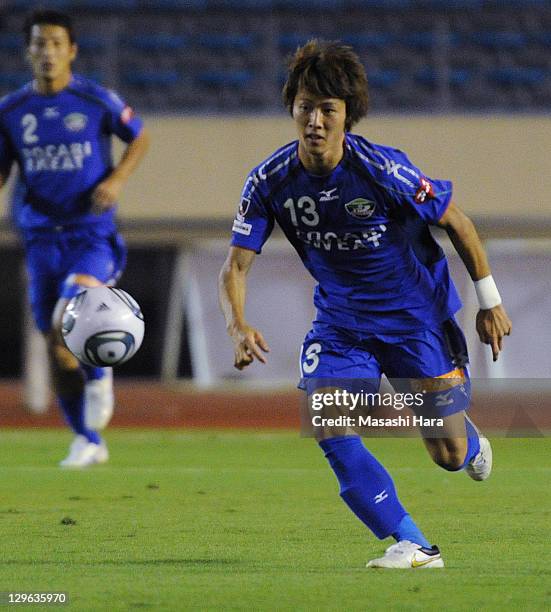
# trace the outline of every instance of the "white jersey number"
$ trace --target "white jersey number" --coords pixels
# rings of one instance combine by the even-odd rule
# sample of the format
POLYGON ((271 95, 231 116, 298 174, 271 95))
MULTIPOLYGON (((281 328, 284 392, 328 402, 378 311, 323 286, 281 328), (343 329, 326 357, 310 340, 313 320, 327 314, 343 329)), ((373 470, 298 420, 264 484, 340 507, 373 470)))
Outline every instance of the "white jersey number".
POLYGON ((21 126, 23 129, 23 142, 26 144, 33 144, 38 142, 39 138, 35 133, 37 126, 37 119, 35 115, 31 114, 25 114, 21 120, 21 126))
POLYGON ((302 365, 303 372, 307 374, 312 373, 316 369, 319 364, 319 358, 318 354, 321 352, 322 348, 320 343, 312 343, 306 350, 304 354, 305 356, 304 361, 302 365))
POLYGON ((297 228, 299 219, 297 216, 297 209, 303 213, 300 217, 300 221, 306 225, 312 227, 319 225, 319 215, 316 209, 316 202, 310 196, 303 196, 298 199, 296 206, 293 198, 290 198, 282 205, 289 210, 292 224, 297 228))

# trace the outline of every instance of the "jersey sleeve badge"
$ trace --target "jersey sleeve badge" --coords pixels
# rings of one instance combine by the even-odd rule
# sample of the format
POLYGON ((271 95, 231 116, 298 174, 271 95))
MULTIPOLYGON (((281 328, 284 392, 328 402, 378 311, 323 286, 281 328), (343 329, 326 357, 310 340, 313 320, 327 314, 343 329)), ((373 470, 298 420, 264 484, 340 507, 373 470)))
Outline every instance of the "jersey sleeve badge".
POLYGON ((428 199, 434 198, 434 192, 432 184, 426 178, 420 178, 420 185, 415 195, 415 202, 419 204, 424 203, 428 199))

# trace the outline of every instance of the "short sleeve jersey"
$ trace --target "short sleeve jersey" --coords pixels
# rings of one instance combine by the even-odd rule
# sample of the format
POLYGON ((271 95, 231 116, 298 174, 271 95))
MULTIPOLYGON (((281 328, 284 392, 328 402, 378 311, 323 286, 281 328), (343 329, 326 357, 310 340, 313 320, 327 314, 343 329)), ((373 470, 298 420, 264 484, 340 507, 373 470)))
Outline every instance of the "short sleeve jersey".
POLYGON ((45 95, 36 92, 31 83, 0 100, 0 169, 7 170, 14 161, 19 166, 19 184, 15 187, 12 208, 16 225, 25 232, 31 232, 35 229, 63 225, 76 226, 93 223, 108 226, 113 225, 114 209, 97 216, 91 213, 91 192, 112 170, 111 136, 116 135, 127 144, 138 136, 142 128, 142 122, 116 94, 82 77, 74 75, 69 85, 57 94, 45 95))
POLYGON ((309 174, 298 159, 298 141, 285 145, 251 172, 246 180, 237 214, 233 224, 232 245, 260 252, 277 222, 318 284, 314 296, 318 321, 374 333, 401 333, 430 328, 448 319, 462 306, 450 276, 444 253, 430 233, 429 226, 439 221, 451 200, 452 186, 449 181, 429 178, 413 165, 403 151, 371 143, 358 135, 346 134, 344 158, 330 174, 323 176, 309 174))

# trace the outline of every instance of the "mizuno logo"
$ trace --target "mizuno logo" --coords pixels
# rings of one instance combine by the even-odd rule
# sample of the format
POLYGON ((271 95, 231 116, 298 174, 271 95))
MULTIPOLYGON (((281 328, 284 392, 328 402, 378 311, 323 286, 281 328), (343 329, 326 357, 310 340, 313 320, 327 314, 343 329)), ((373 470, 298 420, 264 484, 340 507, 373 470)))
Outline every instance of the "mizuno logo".
POLYGON ((59 112, 57 108, 58 107, 46 107, 43 112, 43 117, 47 119, 54 119, 58 117, 59 117, 59 112))
POLYGON ((383 490, 373 498, 373 500, 375 503, 376 504, 380 503, 385 500, 388 496, 386 490, 383 490))
POLYGON ((447 406, 453 404, 454 402, 453 398, 450 398, 451 391, 449 391, 437 395, 436 398, 435 405, 438 406, 447 406))
POLYGON ((321 202, 333 201, 334 200, 339 199, 339 195, 336 193, 337 189, 338 188, 332 188, 334 189, 327 190, 323 190, 319 192, 320 197, 319 200, 321 202))

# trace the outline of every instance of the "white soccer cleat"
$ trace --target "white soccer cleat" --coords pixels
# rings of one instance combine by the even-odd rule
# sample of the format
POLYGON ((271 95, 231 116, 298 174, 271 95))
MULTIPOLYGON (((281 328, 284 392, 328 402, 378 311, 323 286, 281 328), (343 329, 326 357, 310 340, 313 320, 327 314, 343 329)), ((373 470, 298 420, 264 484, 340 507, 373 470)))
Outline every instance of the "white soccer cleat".
POLYGON ((59 463, 60 467, 78 468, 107 462, 109 458, 109 454, 104 441, 97 444, 89 442, 87 438, 81 435, 77 435, 70 446, 68 456, 59 463))
POLYGON ((480 450, 478 454, 466 465, 465 470, 469 477, 476 481, 481 481, 485 480, 490 476, 492 469, 492 447, 487 437, 479 436, 480 450))
POLYGON ((105 429, 113 414, 114 407, 113 374, 112 368, 104 368, 104 376, 100 379, 88 381, 85 385, 84 412, 85 424, 88 429, 97 430, 105 429))
POLYGON ((368 562, 366 568, 407 569, 444 568, 444 563, 439 550, 437 546, 432 546, 432 549, 425 548, 408 540, 403 540, 394 544, 387 548, 383 557, 374 559, 368 562))

